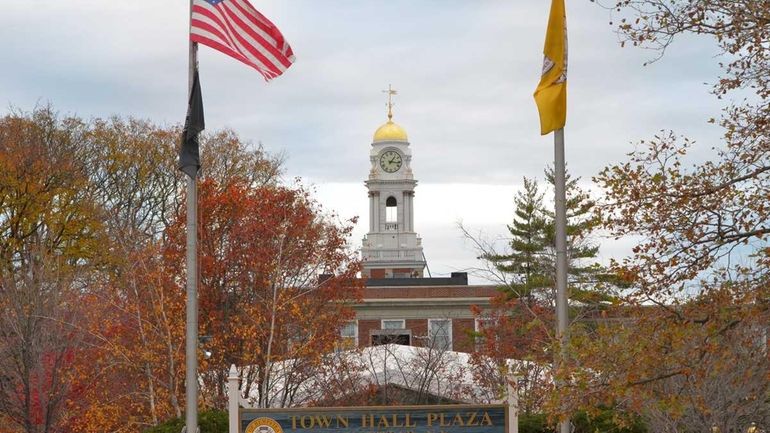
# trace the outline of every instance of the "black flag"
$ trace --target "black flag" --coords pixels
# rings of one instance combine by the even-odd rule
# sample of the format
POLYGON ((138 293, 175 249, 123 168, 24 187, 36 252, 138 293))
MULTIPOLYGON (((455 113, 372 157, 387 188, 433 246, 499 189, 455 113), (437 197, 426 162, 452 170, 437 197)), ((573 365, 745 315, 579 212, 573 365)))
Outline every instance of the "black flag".
POLYGON ((193 85, 189 100, 187 114, 183 131, 181 144, 179 152, 179 164, 178 168, 192 178, 195 179, 200 166, 199 149, 199 133, 205 129, 203 106, 198 71, 196 67, 194 74, 193 85))

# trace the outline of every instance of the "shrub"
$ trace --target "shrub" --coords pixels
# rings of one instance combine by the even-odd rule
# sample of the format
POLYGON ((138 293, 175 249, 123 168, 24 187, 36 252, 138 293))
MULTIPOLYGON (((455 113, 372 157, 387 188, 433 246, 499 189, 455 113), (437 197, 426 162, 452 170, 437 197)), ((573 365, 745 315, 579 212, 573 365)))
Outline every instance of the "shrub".
MULTIPOLYGON (((207 410, 199 413, 198 421, 199 427, 201 433, 227 433, 228 429, 228 415, 226 411, 216 410, 207 410)), ((162 423, 157 426, 147 429, 142 433, 180 433, 185 423, 184 417, 171 419, 162 423)))

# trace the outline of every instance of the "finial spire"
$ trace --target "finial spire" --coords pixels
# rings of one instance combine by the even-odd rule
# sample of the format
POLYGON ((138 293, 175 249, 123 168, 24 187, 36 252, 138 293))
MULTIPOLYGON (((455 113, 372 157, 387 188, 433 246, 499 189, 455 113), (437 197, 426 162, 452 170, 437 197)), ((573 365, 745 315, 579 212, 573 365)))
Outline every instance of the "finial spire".
POLYGON ((388 104, 387 102, 388 110, 388 117, 389 121, 392 121, 393 114, 392 113, 392 108, 394 104, 392 101, 392 96, 397 94, 397 91, 393 89, 391 85, 389 83, 389 86, 387 90, 382 90, 383 93, 387 93, 388 95, 388 104))

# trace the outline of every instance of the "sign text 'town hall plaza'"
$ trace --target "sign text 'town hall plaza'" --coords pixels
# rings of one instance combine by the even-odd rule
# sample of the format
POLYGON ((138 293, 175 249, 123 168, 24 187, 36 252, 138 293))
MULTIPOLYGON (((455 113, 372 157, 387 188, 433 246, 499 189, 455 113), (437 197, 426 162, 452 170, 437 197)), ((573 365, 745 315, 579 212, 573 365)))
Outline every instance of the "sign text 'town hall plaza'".
POLYGON ((329 408, 259 409, 240 409, 240 428, 242 433, 506 433, 507 407, 503 405, 443 405, 437 406, 384 407, 329 408))

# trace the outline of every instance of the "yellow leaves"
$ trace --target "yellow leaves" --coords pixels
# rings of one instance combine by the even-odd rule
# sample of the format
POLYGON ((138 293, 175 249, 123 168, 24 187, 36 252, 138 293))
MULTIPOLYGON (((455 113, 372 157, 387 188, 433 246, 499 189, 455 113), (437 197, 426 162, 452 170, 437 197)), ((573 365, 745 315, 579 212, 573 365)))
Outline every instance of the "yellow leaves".
MULTIPOLYGON (((65 377, 82 393, 68 396, 68 409, 82 415, 69 431, 113 431, 145 425, 178 414, 183 392, 184 296, 183 284, 184 220, 178 214, 183 192, 175 166, 179 127, 161 128, 145 120, 113 118, 86 121, 76 118, 59 119, 48 107, 29 113, 0 118, 0 259, 5 270, 32 248, 41 247, 63 276, 88 267, 67 305, 78 309, 78 326, 87 334, 88 349, 73 353, 76 365, 65 377), (103 399, 104 389, 110 389, 110 400, 103 399)), ((251 344, 270 321, 257 290, 272 281, 288 281, 293 272, 312 270, 319 253, 340 276, 316 300, 318 306, 336 293, 356 297, 346 282, 352 276, 346 267, 356 261, 344 252, 348 228, 329 227, 315 218, 317 210, 306 192, 276 187, 281 162, 260 149, 251 150, 230 130, 203 138, 206 154, 218 156, 205 161, 204 177, 223 187, 210 207, 219 211, 201 218, 201 227, 226 236, 200 237, 208 243, 201 258, 206 294, 215 293, 201 316, 202 329, 215 335, 214 356, 200 365, 213 371, 235 360, 238 365, 266 354, 262 346, 251 344), (262 221, 262 229, 281 227, 290 249, 282 260, 276 258, 275 250, 260 244, 268 232, 254 229, 262 221), (252 298, 237 298, 235 288, 254 289, 252 298), (244 195, 227 193, 251 191, 248 203, 237 203, 244 195), (251 248, 229 248, 244 239, 251 248), (326 246, 320 243, 327 234, 332 239, 326 246)), ((280 326, 285 328, 290 319, 330 331, 309 334, 323 343, 300 351, 304 353, 330 346, 337 333, 325 324, 340 322, 347 314, 322 315, 310 304, 282 299, 280 326)), ((0 307, 10 305, 0 291, 0 307)))
POLYGON ((28 117, 7 116, 0 121, 0 194, 0 254, 5 261, 23 249, 31 242, 37 242, 73 261, 95 258, 98 254, 97 246, 101 235, 102 225, 89 186, 85 162, 79 159, 78 143, 69 141, 71 135, 80 135, 71 131, 62 131, 63 123, 58 121, 50 110, 40 109, 28 117))

